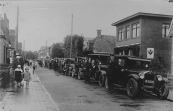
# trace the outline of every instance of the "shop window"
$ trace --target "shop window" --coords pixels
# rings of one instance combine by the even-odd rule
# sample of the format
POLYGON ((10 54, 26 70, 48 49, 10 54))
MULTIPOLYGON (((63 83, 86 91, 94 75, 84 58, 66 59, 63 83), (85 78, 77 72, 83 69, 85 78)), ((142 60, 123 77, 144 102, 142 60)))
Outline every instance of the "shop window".
POLYGON ((129 39, 130 37, 130 29, 129 25, 125 27, 126 29, 126 34, 125 39, 129 39))
POLYGON ((118 30, 118 41, 124 40, 124 28, 122 28, 118 30))
POLYGON ((138 23, 134 23, 132 26, 132 33, 133 37, 132 35, 133 38, 139 37, 140 33, 140 24, 138 23))
POLYGON ((168 34, 169 30, 170 25, 168 24, 162 24, 162 37, 167 37, 169 33, 168 34))

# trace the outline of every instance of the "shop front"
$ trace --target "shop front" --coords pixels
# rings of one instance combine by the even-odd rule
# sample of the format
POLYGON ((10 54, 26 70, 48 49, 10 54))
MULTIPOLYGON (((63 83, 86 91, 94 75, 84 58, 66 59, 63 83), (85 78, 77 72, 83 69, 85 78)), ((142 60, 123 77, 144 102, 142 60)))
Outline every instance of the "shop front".
POLYGON ((140 57, 140 44, 130 44, 132 45, 118 46, 114 49, 114 53, 120 55, 126 55, 140 57))

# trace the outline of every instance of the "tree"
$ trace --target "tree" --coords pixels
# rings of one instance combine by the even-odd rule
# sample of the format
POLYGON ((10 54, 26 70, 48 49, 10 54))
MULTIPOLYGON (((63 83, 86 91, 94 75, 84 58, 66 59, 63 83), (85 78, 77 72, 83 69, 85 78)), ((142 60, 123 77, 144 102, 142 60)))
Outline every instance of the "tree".
MULTIPOLYGON (((75 35, 72 36, 72 54, 71 53, 72 57, 81 56, 82 56, 83 47, 83 43, 84 39, 83 36, 80 36, 75 34, 75 35)), ((68 56, 66 57, 70 57, 70 53, 71 41, 71 36, 69 35, 68 35, 64 38, 64 42, 65 54, 68 56)))
POLYGON ((52 54, 52 58, 56 58, 56 57, 60 58, 64 57, 63 47, 61 47, 60 43, 57 43, 53 45, 52 51, 51 56, 52 54))
POLYGON ((33 51, 26 51, 24 52, 26 56, 25 55, 26 59, 34 59, 32 60, 37 59, 38 59, 38 55, 37 51, 31 52, 33 51))

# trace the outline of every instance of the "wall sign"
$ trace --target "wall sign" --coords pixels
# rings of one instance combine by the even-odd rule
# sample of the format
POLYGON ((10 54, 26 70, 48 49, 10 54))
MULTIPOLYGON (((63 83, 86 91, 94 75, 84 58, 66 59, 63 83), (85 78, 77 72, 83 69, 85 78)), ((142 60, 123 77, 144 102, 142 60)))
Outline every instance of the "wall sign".
POLYGON ((147 48, 147 58, 153 59, 154 57, 154 48, 147 48))

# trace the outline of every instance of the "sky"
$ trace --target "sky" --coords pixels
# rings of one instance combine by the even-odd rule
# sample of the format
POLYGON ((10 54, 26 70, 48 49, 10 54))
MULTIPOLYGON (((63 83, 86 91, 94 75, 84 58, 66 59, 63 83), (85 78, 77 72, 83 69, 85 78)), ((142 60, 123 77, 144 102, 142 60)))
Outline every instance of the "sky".
POLYGON ((17 22, 17 6, 19 6, 19 29, 18 34, 19 42, 25 42, 25 50, 38 51, 41 46, 46 46, 46 40, 47 42, 47 47, 55 43, 63 42, 65 37, 68 35, 75 34, 90 38, 94 38, 98 35, 96 30, 102 30, 101 35, 109 35, 116 36, 116 27, 111 25, 111 24, 124 18, 139 12, 173 15, 173 2, 171 3, 167 2, 170 0, 48 0, 31 0, 33 1, 27 0, 23 1, 21 0, 17 1, 11 0, 9 1, 2 1, 0 2, 6 5, 2 9, 2 13, 6 13, 9 20, 9 25, 10 29, 15 29, 17 22), (72 13, 73 15, 73 21, 72 18, 72 13))

